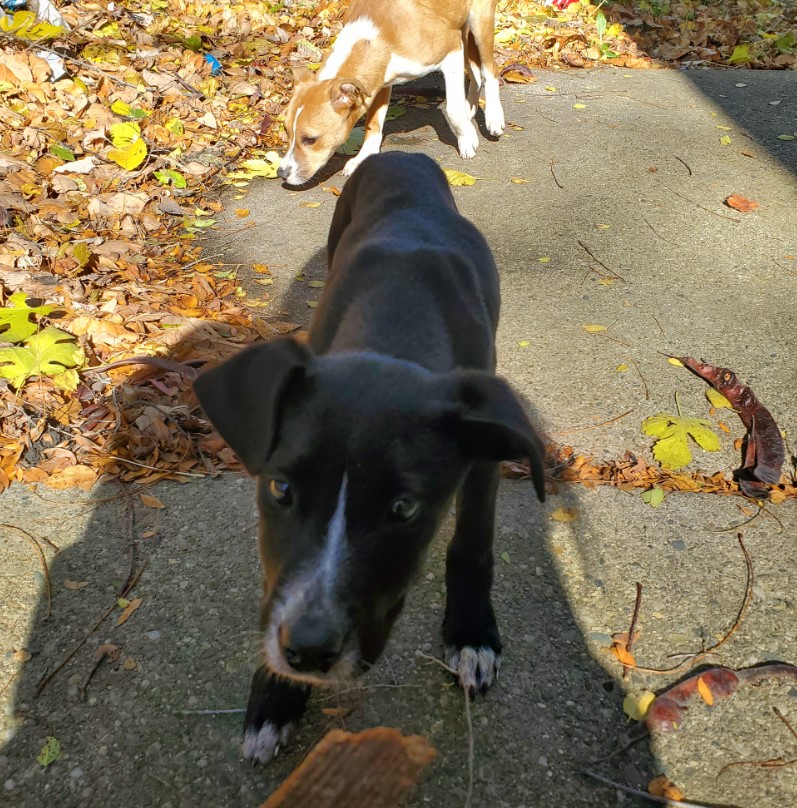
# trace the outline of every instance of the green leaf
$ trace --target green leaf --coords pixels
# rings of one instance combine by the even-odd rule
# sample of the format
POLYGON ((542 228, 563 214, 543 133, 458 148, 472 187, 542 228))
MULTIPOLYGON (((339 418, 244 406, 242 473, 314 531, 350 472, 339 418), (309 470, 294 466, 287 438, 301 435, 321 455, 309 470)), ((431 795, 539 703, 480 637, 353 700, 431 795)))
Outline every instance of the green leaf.
POLYGON ((154 173, 155 178, 163 185, 169 185, 171 182, 177 188, 187 188, 187 182, 184 175, 177 171, 172 169, 157 170, 154 173))
POLYGON ((713 407, 717 409, 727 408, 733 410, 733 406, 724 395, 712 387, 708 387, 705 391, 705 395, 713 407))
POLYGON ((147 117, 150 113, 147 111, 140 108, 131 107, 130 105, 120 100, 116 100, 111 106, 111 110, 118 115, 135 119, 141 119, 147 117))
POLYGON ((743 64, 750 61, 750 48, 749 44, 741 44, 735 46, 734 50, 728 61, 729 64, 743 64))
POLYGON ((7 378, 13 387, 20 388, 30 376, 45 375, 52 378, 57 387, 66 390, 74 390, 78 382, 77 374, 72 368, 82 365, 85 361, 84 352, 71 335, 54 327, 48 327, 27 339, 25 346, 0 349, 0 377, 7 378))
POLYGON ((55 144, 49 148, 49 152, 55 156, 67 162, 71 162, 75 160, 75 155, 73 151, 67 147, 59 144, 55 144))
POLYGON ((52 736, 48 736, 45 743, 36 759, 38 763, 44 767, 48 766, 61 756, 61 745, 57 738, 52 736))
POLYGON ((652 449, 654 457, 664 469, 677 470, 687 465, 693 460, 688 441, 688 436, 706 451, 718 451, 720 447, 719 438, 711 429, 711 422, 705 419, 691 418, 663 413, 645 419, 642 425, 642 430, 645 434, 659 438, 652 449))
POLYGON ((200 36, 195 34, 183 40, 183 45, 187 48, 194 51, 198 51, 202 50, 203 45, 202 40, 200 36))
POLYGON ((661 487, 658 486, 654 486, 650 489, 642 492, 641 496, 643 500, 653 508, 658 507, 664 501, 665 493, 661 487))
POLYGON ((357 126, 352 129, 352 132, 347 140, 342 146, 338 147, 337 152, 349 156, 355 155, 359 150, 363 143, 365 135, 365 129, 361 126, 357 126))
POLYGON ((72 257, 77 261, 80 268, 85 268, 91 258, 91 254, 87 245, 83 242, 77 242, 72 249, 72 257))
POLYGON ((406 114, 406 107, 398 105, 390 105, 387 112, 386 117, 387 121, 394 120, 401 117, 406 114))
POLYGON ((504 562, 508 564, 510 563, 510 558, 509 553, 505 551, 501 553, 501 557, 504 562))
POLYGON ((10 296, 9 300, 10 306, 0 309, 0 341, 7 342, 21 342, 29 337, 37 331, 38 325, 30 319, 33 314, 44 316, 50 314, 56 307, 49 305, 30 305, 35 301, 22 291, 10 296))
POLYGON ((602 40, 607 28, 607 21, 605 16, 603 12, 599 11, 596 15, 595 20, 596 27, 599 38, 602 40))
POLYGON ((777 135, 777 139, 783 141, 792 141, 796 139, 797 139, 797 136, 789 134, 782 134, 778 136, 777 135))

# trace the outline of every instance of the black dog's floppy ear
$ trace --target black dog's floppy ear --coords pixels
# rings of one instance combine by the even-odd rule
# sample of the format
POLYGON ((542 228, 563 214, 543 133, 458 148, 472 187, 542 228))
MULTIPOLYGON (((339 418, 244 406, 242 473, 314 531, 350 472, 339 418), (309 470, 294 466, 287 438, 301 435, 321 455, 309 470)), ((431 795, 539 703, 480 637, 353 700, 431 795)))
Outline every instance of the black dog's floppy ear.
POLYGON ((517 396, 506 381, 486 372, 473 370, 459 370, 452 373, 457 408, 456 439, 463 453, 473 461, 494 461, 528 459, 535 490, 540 501, 544 501, 544 446, 530 422, 517 396))
POLYGON ((258 474, 273 449, 282 398, 289 385, 304 376, 312 355, 309 349, 290 338, 281 338, 274 341, 252 345, 213 368, 200 374, 193 384, 194 391, 200 403, 213 425, 238 456, 251 474, 258 474))

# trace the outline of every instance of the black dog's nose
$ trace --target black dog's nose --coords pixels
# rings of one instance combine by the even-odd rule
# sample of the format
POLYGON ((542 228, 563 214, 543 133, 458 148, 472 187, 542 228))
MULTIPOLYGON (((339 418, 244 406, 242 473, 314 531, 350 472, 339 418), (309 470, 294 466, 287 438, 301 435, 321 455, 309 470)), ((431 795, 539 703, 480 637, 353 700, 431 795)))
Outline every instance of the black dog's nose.
POLYGON ((283 163, 278 169, 277 176, 283 179, 287 178, 288 170, 286 166, 283 163))
POLYGON ((321 622, 315 619, 299 619, 293 626, 283 624, 279 630, 279 638, 281 647, 286 660, 293 669, 300 672, 314 672, 327 673, 338 659, 343 649, 343 636, 335 627, 321 622))

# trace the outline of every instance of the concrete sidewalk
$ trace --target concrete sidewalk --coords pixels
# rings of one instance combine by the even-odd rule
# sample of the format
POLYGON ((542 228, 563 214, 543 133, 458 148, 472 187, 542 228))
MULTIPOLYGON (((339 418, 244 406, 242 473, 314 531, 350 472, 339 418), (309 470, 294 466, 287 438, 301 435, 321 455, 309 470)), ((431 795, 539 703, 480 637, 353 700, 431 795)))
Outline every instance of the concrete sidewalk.
MULTIPOLYGON (((797 424, 795 333, 797 329, 797 142, 777 139, 797 131, 797 86, 791 73, 610 71, 538 74, 538 82, 502 91, 510 127, 499 143, 483 140, 473 162, 460 162, 439 110, 413 111, 388 124, 387 148, 422 151, 478 178, 475 186, 453 189, 459 208, 485 232, 501 270, 504 302, 499 338, 500 368, 525 398, 542 427, 557 440, 604 459, 632 451, 649 458, 651 441, 639 428, 647 415, 674 410, 676 389, 685 414, 708 417, 703 383, 659 353, 691 354, 734 369, 769 408, 791 442, 797 424), (722 204, 733 192, 760 203, 755 213, 739 214, 722 204), (584 324, 605 324, 609 331, 589 334, 584 324)), ((44 622, 43 575, 24 534, 0 526, 0 701, 0 805, 257 806, 331 725, 356 729, 385 724, 428 735, 440 753, 409 805, 464 806, 467 786, 467 737, 462 698, 436 666, 416 657, 416 650, 439 656, 446 525, 382 664, 350 692, 316 699, 291 747, 269 768, 252 769, 237 756, 240 715, 185 715, 179 711, 242 707, 256 655, 257 569, 253 488, 250 480, 231 474, 223 479, 161 484, 151 491, 167 505, 163 510, 136 507, 136 534, 156 532, 138 545, 149 564, 135 592, 143 605, 122 627, 108 620, 35 700, 32 689, 112 602, 128 573, 126 507, 115 485, 86 494, 15 488, 0 497, 2 519, 62 547, 50 561, 53 590, 52 616, 44 622), (79 698, 98 646, 108 640, 122 648, 119 670, 102 665, 79 698), (35 759, 48 735, 59 739, 63 756, 45 769, 35 759), (352 708, 344 717, 324 714, 327 707, 352 708), (12 653, 24 647, 34 656, 23 664, 12 653), (88 582, 84 589, 65 589, 64 581, 88 582)), ((775 706, 797 727, 797 683, 772 681, 708 706, 696 701, 679 731, 641 742, 607 762, 589 763, 624 743, 629 727, 621 706, 625 691, 663 688, 672 678, 632 673, 626 681, 605 647, 630 624, 637 581, 644 588, 635 656, 640 665, 663 669, 717 641, 734 623, 745 593, 746 566, 733 526, 747 519, 737 498, 672 494, 654 511, 637 494, 567 485, 540 507, 527 483, 506 481, 499 500, 495 601, 506 652, 499 682, 473 709, 475 783, 473 805, 504 808, 643 804, 579 774, 586 767, 638 788, 664 772, 691 801, 768 808, 797 803, 795 768, 734 767, 717 776, 728 762, 797 758, 797 742, 771 710, 775 706), (551 513, 562 506, 578 511, 575 522, 553 522, 551 513)), ((242 284, 255 295, 253 261, 273 267, 271 314, 307 323, 319 291, 306 283, 324 278, 323 248, 335 201, 320 185, 298 193, 264 180, 230 209, 207 251, 240 265, 242 284), (242 235, 233 208, 250 207, 255 226, 242 235)), ((773 505, 743 529, 755 572, 752 603, 739 628, 710 662, 739 668, 774 659, 797 664, 797 504, 773 505)), ((724 412, 721 453, 695 452, 694 468, 712 472, 740 465, 732 442, 744 432, 734 413, 724 412)), ((338 174, 323 185, 343 187, 338 174)))

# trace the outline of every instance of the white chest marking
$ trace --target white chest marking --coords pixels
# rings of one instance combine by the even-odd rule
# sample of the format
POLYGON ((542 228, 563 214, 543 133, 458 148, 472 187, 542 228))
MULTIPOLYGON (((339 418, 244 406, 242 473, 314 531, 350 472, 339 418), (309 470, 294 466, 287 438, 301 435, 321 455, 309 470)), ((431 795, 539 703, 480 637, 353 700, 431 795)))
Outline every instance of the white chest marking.
POLYGON ((338 36, 326 61, 317 76, 321 80, 336 78, 340 69, 349 56, 355 44, 361 41, 371 41, 379 35, 379 29, 369 17, 362 17, 345 25, 338 36))
POLYGON ((396 54, 392 54, 385 72, 384 80, 384 84, 402 83, 408 81, 421 77, 440 69, 440 64, 434 64, 422 63, 396 54))

